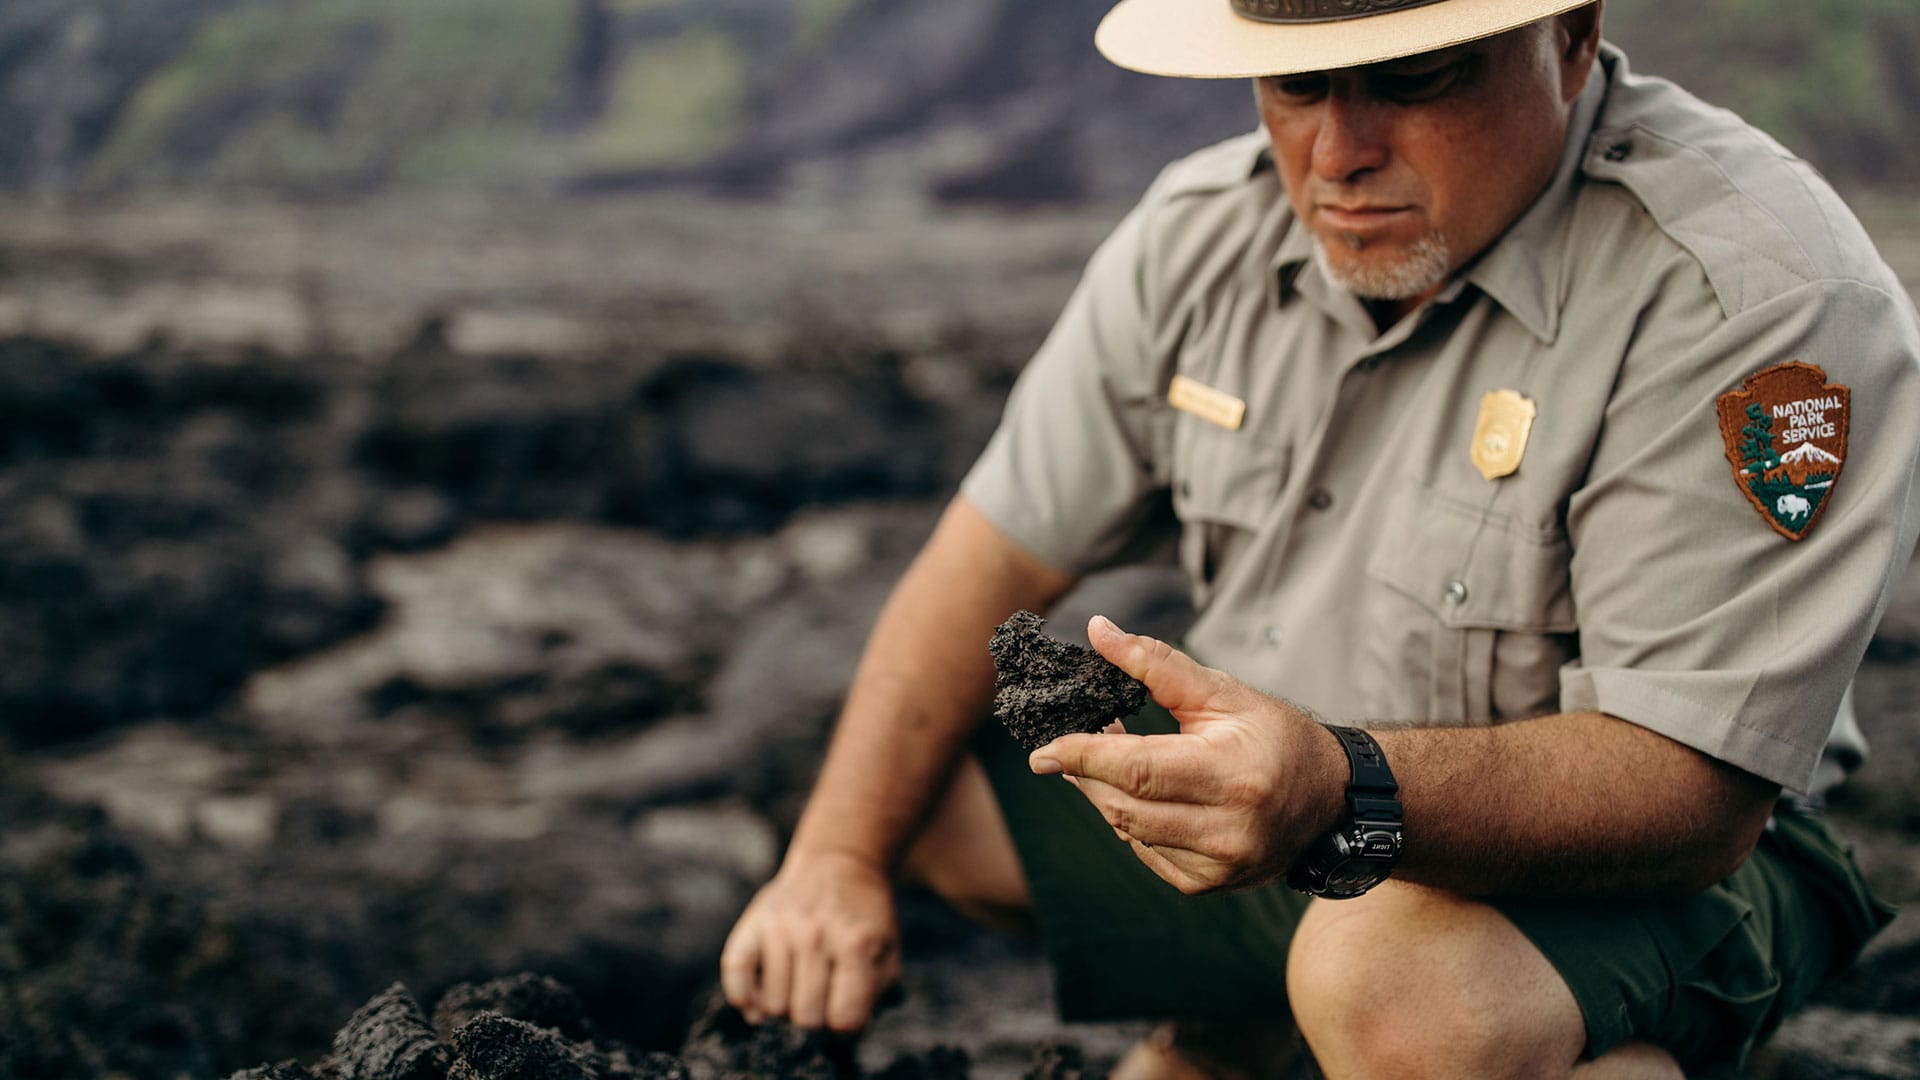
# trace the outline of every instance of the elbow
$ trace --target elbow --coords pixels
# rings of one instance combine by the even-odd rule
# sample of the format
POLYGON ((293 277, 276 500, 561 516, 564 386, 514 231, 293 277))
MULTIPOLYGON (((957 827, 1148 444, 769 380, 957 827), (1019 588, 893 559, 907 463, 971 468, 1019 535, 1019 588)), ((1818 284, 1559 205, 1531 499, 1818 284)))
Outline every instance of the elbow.
POLYGON ((1781 788, 1730 767, 1721 765, 1720 794, 1710 815, 1711 824, 1699 830, 1687 853, 1675 861, 1674 894, 1696 895, 1726 880, 1752 857, 1771 817, 1781 788))
POLYGON ((1759 824, 1750 829, 1743 827, 1738 832, 1716 837, 1710 842, 1703 842, 1696 853, 1683 861, 1687 864, 1674 884, 1673 895, 1682 897, 1699 894, 1723 882, 1748 861, 1757 847, 1765 822, 1764 817, 1759 824))

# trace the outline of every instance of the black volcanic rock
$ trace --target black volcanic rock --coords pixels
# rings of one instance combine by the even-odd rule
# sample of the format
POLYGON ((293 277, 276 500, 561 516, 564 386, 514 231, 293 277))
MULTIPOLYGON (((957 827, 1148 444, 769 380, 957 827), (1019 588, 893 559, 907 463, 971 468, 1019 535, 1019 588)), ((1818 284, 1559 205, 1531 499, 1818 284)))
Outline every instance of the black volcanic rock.
POLYGON ((314 1080, 314 1074, 293 1059, 242 1070, 233 1073, 227 1080, 314 1080))
POLYGON ((1065 734, 1099 731, 1112 721, 1134 713, 1148 702, 1146 687, 1091 650, 1044 636, 1044 620, 1030 611, 1017 612, 995 630, 989 644, 998 677, 993 713, 1030 752, 1065 734))
POLYGON ((449 1056, 446 1045, 439 1042, 430 1023, 401 983, 395 983, 360 1007, 336 1036, 332 1045, 342 1080, 441 1080, 447 1075, 449 1056))
POLYGON ((1074 1043, 1047 1042, 1036 1048, 1033 1059, 1023 1076, 1023 1080, 1093 1080, 1105 1074, 1087 1069, 1081 1048, 1074 1043))
POLYGON ((554 1031, 490 1012, 482 1012, 455 1031, 452 1038, 459 1055, 448 1080, 599 1080, 600 1072, 583 1052, 554 1031))
POLYGON ((855 1044, 852 1038, 775 1022, 752 1026, 716 991, 690 1030, 680 1054, 694 1074, 705 1080, 856 1080, 861 1074, 855 1058, 855 1044))
POLYGON ((593 1032, 578 995, 568 986, 551 977, 523 971, 512 976, 476 983, 461 983, 444 992, 434 1007, 433 1020, 436 1028, 449 1036, 485 1011, 539 1027, 552 1029, 574 1039, 590 1039, 593 1032))
POLYGON ((877 1075, 876 1080, 967 1080, 971 1075, 971 1057, 963 1048, 945 1045, 937 1045, 923 1052, 902 1054, 877 1075))

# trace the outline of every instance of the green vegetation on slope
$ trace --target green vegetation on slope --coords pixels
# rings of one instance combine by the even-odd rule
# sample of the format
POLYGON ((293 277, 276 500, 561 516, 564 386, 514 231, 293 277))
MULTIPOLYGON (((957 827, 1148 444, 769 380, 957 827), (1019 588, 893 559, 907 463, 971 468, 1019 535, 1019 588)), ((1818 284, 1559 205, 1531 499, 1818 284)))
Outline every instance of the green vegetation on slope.
POLYGON ((561 89, 574 18, 571 4, 515 0, 319 0, 281 1, 245 7, 212 17, 185 51, 140 89, 93 164, 92 179, 108 183, 186 178, 323 187, 367 183, 395 174, 437 179, 445 169, 469 174, 497 166, 538 123, 561 89))
MULTIPOLYGON (((20 145, 61 146, 62 161, 31 164, 43 174, 83 176, 97 185, 229 183, 325 191, 374 186, 385 182, 497 184, 591 173, 699 167, 751 135, 756 88, 823 59, 840 28, 882 0, 237 0, 168 0, 182 11, 170 26, 198 25, 186 46, 156 40, 131 75, 98 117, 60 126, 86 102, 31 95, 0 99, 21 114, 18 132, 68 131, 67 140, 17 134, 20 145)), ((1609 0, 1608 34, 1628 48, 1639 70, 1667 76, 1752 120, 1849 187, 1910 187, 1920 168, 1920 69, 1920 4, 1910 0, 1695 0, 1679 9, 1664 0, 1609 0)), ((0 17, 0 91, 22 55, 44 53, 82 13, 52 3, 0 17)), ((1085 59, 1090 41, 1060 39, 1022 45, 1085 59)), ((83 64, 74 75, 33 78, 32 86, 85 84, 83 64)), ((939 48, 938 43, 901 41, 901 49, 939 48)), ((837 131, 829 114, 814 126, 837 131)))
POLYGON ((612 95, 587 154, 588 163, 598 168, 629 169, 694 165, 731 145, 743 129, 749 59, 732 38, 718 29, 698 28, 635 49, 624 59, 612 95))

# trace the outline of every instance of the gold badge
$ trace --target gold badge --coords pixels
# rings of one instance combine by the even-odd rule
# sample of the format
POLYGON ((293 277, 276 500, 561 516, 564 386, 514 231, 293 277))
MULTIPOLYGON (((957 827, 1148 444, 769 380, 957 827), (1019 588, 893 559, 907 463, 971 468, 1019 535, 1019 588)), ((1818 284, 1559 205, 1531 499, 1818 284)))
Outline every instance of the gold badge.
POLYGON ((1486 479, 1493 480, 1514 473, 1521 464, 1537 408, 1535 402, 1513 390, 1503 389, 1486 393, 1482 399, 1479 414, 1472 437, 1470 452, 1472 462, 1486 479))
POLYGON ((1246 402, 1183 375, 1175 375, 1169 387, 1168 400, 1172 406, 1230 431, 1238 431, 1245 416, 1246 402))

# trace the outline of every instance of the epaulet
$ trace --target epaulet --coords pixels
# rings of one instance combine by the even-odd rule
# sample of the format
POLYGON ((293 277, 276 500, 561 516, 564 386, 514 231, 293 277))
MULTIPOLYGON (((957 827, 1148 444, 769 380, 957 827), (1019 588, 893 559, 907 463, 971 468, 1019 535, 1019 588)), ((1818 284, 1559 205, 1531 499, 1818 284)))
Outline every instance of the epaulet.
POLYGON ((1244 183, 1266 165, 1269 143, 1263 130, 1257 130, 1206 147, 1171 163, 1163 171, 1155 186, 1164 198, 1173 198, 1184 195, 1217 191, 1244 183))
POLYGON ((1808 282, 1837 279, 1870 280, 1879 277, 1865 231, 1816 172, 1771 138, 1725 110, 1709 106, 1665 80, 1623 76, 1610 91, 1608 103, 1588 147, 1583 169, 1590 178, 1617 183, 1627 189, 1652 217, 1653 223, 1699 263, 1728 318, 1808 282))

